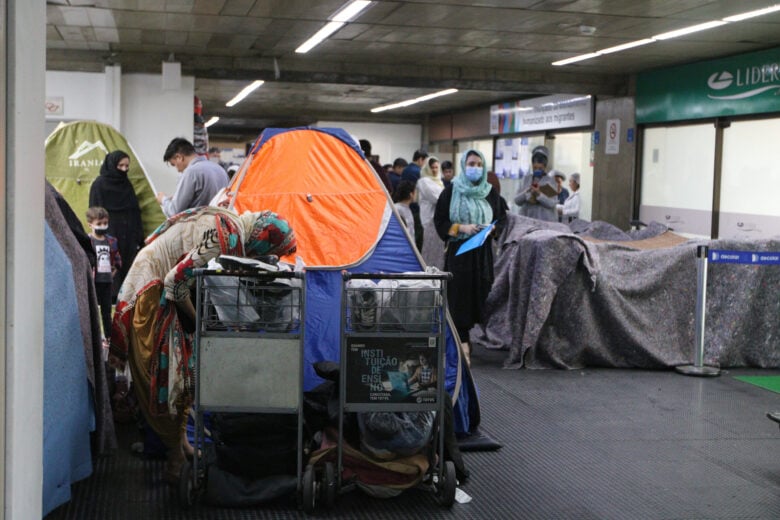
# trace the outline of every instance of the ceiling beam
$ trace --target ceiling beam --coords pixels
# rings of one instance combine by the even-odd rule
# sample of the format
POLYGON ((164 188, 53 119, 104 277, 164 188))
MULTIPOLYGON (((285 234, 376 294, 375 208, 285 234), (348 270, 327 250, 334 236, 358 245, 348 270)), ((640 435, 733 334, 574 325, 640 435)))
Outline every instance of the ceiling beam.
MULTIPOLYGON (((473 90, 515 92, 527 95, 545 95, 551 92, 608 96, 627 95, 629 76, 527 69, 515 70, 446 67, 426 67, 418 73, 410 72, 407 68, 389 64, 367 65, 343 62, 317 62, 316 66, 292 62, 280 64, 280 75, 277 79, 272 59, 264 58, 198 57, 175 55, 176 60, 182 62, 182 73, 200 78, 239 80, 275 80, 299 83, 322 83, 434 89, 456 88, 463 90, 473 90)), ((159 73, 162 61, 167 57, 151 53, 108 53, 104 51, 49 49, 47 53, 47 69, 55 70, 102 71, 105 65, 119 63, 124 73, 159 73)))

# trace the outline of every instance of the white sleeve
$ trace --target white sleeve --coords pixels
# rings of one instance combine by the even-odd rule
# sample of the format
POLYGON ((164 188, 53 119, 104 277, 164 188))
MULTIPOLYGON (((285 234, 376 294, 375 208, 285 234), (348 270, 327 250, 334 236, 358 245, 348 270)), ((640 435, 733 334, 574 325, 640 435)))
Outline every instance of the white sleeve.
POLYGON ((417 190, 417 197, 418 201, 432 201, 434 206, 444 188, 440 186, 435 182, 424 178, 417 182, 416 188, 417 190))
POLYGON ((563 216, 578 216, 580 209, 580 198, 578 193, 569 197, 565 202, 563 212, 563 216))

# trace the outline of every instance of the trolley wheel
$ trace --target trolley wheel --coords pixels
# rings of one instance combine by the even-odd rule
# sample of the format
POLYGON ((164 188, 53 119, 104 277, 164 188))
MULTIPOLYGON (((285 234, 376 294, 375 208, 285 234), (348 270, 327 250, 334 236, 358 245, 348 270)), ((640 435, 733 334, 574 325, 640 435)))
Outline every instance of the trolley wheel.
POLYGON ((457 480, 455 466, 452 461, 446 461, 445 463, 442 477, 436 486, 436 498, 441 505, 448 508, 452 506, 455 499, 457 480))
POLYGON ((314 467, 310 464, 308 464, 304 472, 302 482, 302 504, 305 513, 313 513, 315 506, 316 497, 315 488, 316 485, 314 467))
POLYGON ((178 490, 180 505, 186 509, 192 507, 195 502, 195 487, 193 481, 193 469, 192 464, 187 460, 183 465, 180 471, 178 490))
POLYGON ((337 485, 335 468, 333 462, 326 462, 324 468, 322 480, 320 486, 321 500, 324 501, 326 509, 332 509, 335 505, 337 493, 336 487, 337 485))

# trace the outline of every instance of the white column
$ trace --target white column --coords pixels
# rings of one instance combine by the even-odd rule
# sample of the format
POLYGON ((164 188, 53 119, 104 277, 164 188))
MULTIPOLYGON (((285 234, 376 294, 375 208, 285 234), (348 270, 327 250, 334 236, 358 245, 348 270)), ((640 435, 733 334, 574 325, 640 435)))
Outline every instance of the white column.
POLYGON ((4 201, 5 221, 5 249, 6 271, 2 274, 5 278, 5 346, 3 371, 5 395, 4 454, 4 519, 41 519, 43 466, 42 459, 43 403, 44 207, 45 72, 46 10, 45 2, 22 0, 0 0, 0 13, 6 24, 3 77, 7 90, 3 110, 6 120, 4 139, 5 179, 4 201))

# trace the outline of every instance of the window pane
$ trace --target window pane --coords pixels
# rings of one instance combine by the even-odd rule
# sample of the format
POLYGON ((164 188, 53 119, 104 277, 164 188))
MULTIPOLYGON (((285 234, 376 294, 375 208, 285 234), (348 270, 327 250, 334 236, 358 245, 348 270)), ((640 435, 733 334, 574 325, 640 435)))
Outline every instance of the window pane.
POLYGON ((719 234, 721 238, 751 239, 777 237, 780 233, 780 218, 778 210, 778 201, 780 201, 780 151, 778 147, 778 136, 780 136, 780 119, 734 122, 724 132, 724 142, 721 184, 719 234))
POLYGON ((654 220, 668 225, 677 233, 710 237, 711 224, 715 144, 715 126, 711 123, 705 124, 674 127, 650 128, 645 130, 642 163, 642 184, 640 218, 646 222, 654 220))

